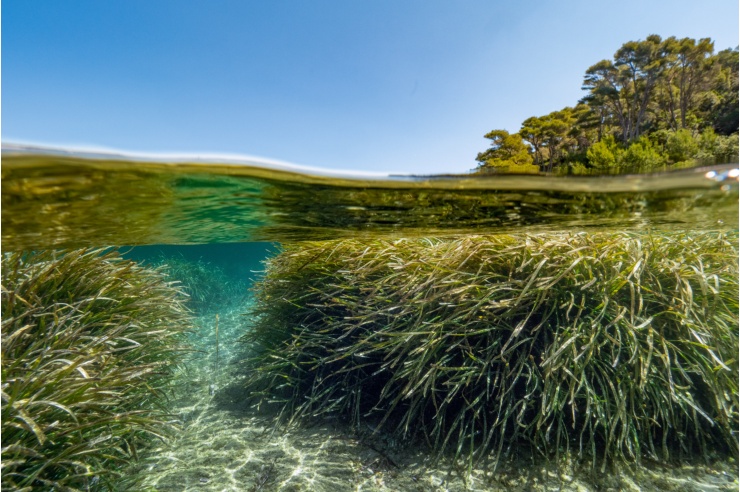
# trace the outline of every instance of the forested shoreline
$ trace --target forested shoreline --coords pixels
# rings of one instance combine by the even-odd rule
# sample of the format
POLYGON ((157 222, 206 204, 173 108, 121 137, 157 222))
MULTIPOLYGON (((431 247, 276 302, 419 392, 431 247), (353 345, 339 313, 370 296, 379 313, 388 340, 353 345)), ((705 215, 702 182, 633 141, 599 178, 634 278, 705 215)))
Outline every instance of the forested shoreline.
POLYGON ((736 161, 738 154, 738 47, 715 52, 713 40, 706 38, 699 39, 670 37, 665 39, 651 34, 645 40, 625 42, 616 52, 612 60, 602 60, 586 70, 582 87, 586 94, 575 106, 526 119, 516 134, 498 128, 486 134, 491 146, 477 155, 478 166, 473 172, 480 174, 500 173, 613 174, 656 171, 736 161))

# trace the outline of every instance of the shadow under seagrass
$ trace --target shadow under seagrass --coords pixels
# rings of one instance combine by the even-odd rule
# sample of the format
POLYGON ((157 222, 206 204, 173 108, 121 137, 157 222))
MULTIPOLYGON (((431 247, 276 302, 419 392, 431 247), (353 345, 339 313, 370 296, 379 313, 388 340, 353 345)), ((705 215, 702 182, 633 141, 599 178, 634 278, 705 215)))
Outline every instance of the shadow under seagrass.
POLYGON ((497 459, 509 448, 530 450, 556 459, 564 450, 605 466, 612 458, 632 462, 644 456, 665 460, 694 453, 737 452, 738 400, 738 300, 737 237, 715 233, 659 235, 655 234, 598 233, 467 237, 456 241, 433 239, 307 242, 290 245, 266 263, 265 277, 255 288, 257 302, 255 327, 244 337, 258 353, 250 363, 252 392, 260 404, 278 404, 284 420, 342 414, 356 424, 379 424, 403 439, 424 438, 435 451, 473 460, 485 457, 497 459))

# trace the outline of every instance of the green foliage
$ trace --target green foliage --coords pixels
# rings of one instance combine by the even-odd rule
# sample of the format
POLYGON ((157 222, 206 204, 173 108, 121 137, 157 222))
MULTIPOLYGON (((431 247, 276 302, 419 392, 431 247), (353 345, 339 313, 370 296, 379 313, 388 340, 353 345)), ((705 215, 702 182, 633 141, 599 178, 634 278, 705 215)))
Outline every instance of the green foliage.
POLYGON ((250 385, 260 403, 280 405, 283 418, 298 419, 340 414, 358 425, 384 426, 401 438, 424 438, 439 454, 448 450, 471 459, 514 450, 556 456, 568 447, 584 458, 638 460, 644 455, 665 458, 721 450, 737 453, 738 397, 738 294, 737 239, 714 234, 660 236, 618 234, 468 237, 453 241, 427 240, 311 242, 291 245, 267 263, 265 279, 256 287, 258 322, 245 338, 260 349, 251 363, 250 385))
POLYGON ((717 152, 714 154, 720 161, 725 163, 730 162, 738 162, 738 156, 740 153, 738 132, 727 136, 721 136, 719 139, 717 152))
POLYGON ((699 150, 699 144, 689 130, 683 128, 671 133, 666 141, 665 152, 669 160, 673 162, 687 161, 695 157, 699 150))
POLYGON ((604 172, 612 172, 617 170, 623 151, 612 136, 609 136, 604 139, 592 145, 587 152, 587 156, 589 164, 598 170, 604 172))
POLYGON ((521 164, 516 161, 510 160, 491 160, 486 162, 475 171, 482 174, 500 173, 515 174, 536 174, 540 172, 540 168, 532 164, 521 164))
POLYGON ((539 167, 531 164, 523 164, 513 160, 499 160, 491 159, 479 166, 476 170, 477 173, 482 174, 495 174, 499 173, 516 174, 535 174, 539 173, 539 167))
POLYGON ((526 144, 523 141, 519 134, 510 134, 504 130, 493 130, 484 136, 491 140, 491 147, 484 152, 479 154, 476 159, 482 163, 476 171, 480 173, 505 172, 530 173, 539 171, 537 167, 532 165, 533 159, 526 144))
POLYGON ((698 113, 700 96, 709 90, 709 86, 714 70, 714 61, 711 57, 714 50, 714 44, 708 37, 697 40, 690 38, 678 39, 674 37, 668 37, 662 44, 661 57, 665 66, 665 71, 659 82, 663 89, 663 97, 657 100, 658 111, 661 111, 668 127, 674 130, 696 128, 700 117, 698 113))
POLYGON ((707 128, 699 135, 697 145, 698 146, 697 153, 700 158, 707 158, 724 153, 723 152, 721 139, 711 128, 707 128))
POLYGON ((738 133, 729 136, 717 135, 711 128, 707 128, 699 135, 697 144, 698 150, 696 157, 698 161, 709 164, 736 162, 738 158, 738 133))
POLYGON ((533 163, 540 167, 546 160, 548 156, 548 152, 546 146, 546 142, 543 125, 544 126, 543 118, 538 117, 530 117, 523 122, 519 133, 523 140, 529 143, 533 152, 533 163))
POLYGON ((665 61, 662 56, 661 37, 656 35, 649 35, 645 41, 630 41, 622 45, 614 55, 614 61, 603 60, 587 70, 584 78, 583 89, 589 91, 589 96, 584 100, 597 110, 609 115, 611 120, 618 126, 623 143, 636 140, 642 134, 647 114, 647 107, 654 93, 657 81, 665 69, 665 61))
POLYGON ((525 120, 519 133, 523 139, 529 142, 534 152, 535 163, 544 171, 552 171, 556 161, 560 160, 566 153, 577 145, 577 141, 574 137, 573 127, 576 123, 576 118, 573 108, 567 107, 562 110, 553 112, 543 117, 532 117, 525 120))
POLYGON ((483 153, 479 154, 476 160, 483 162, 509 161, 519 165, 532 163, 532 160, 526 145, 519 134, 510 134, 505 130, 493 130, 484 136, 492 141, 489 149, 483 153))
POLYGON ((646 39, 624 43, 615 53, 611 60, 603 60, 586 69, 582 88, 589 92, 575 108, 565 108, 540 117, 530 117, 523 122, 519 133, 530 145, 534 163, 544 171, 555 171, 559 165, 566 168, 557 174, 645 172, 659 169, 667 165, 676 168, 706 164, 737 162, 737 152, 732 152, 732 140, 722 147, 702 145, 697 136, 707 128, 723 136, 737 135, 738 128, 738 50, 730 49, 714 54, 714 43, 708 38, 696 39, 671 37, 664 39, 657 35, 649 35, 646 39), (616 136, 627 152, 622 156, 616 155, 612 144, 604 146, 599 143, 612 135, 616 136), (578 155, 587 154, 590 167, 574 164, 578 155), (638 142, 643 135, 659 145, 651 147, 645 140, 638 142))
MULTIPOLYGON (((641 173, 662 170, 668 162, 666 156, 650 138, 644 136, 634 142, 625 149, 611 135, 590 146, 586 154, 590 168, 580 166, 573 168, 574 174, 589 174, 593 173, 604 174, 633 173, 641 173)), ((670 138, 675 134, 672 132, 663 132, 670 138)), ((693 165, 693 160, 688 163, 693 165)))
POLYGON ((728 135, 737 134, 740 117, 738 113, 740 105, 739 98, 740 91, 738 81, 739 62, 738 47, 721 51, 713 58, 715 68, 710 84, 710 90, 702 94, 700 100, 700 113, 719 135, 728 135))
POLYGON ((557 176, 580 175, 587 175, 594 174, 594 169, 589 167, 582 162, 578 161, 572 161, 574 162, 569 162, 565 165, 562 165, 555 169, 555 173, 557 176))
POLYGON ((666 159, 652 143, 647 137, 642 137, 631 144, 622 155, 620 164, 622 169, 628 172, 648 172, 660 170, 666 165, 666 159))
POLYGON ((116 489, 117 469, 137 455, 136 449, 152 437, 160 437, 171 428, 162 405, 162 391, 171 368, 183 350, 183 333, 191 324, 181 292, 166 281, 161 271, 145 269, 122 259, 116 253, 97 250, 72 250, 63 252, 13 253, 2 257, 2 489, 87 490, 94 488, 116 489))

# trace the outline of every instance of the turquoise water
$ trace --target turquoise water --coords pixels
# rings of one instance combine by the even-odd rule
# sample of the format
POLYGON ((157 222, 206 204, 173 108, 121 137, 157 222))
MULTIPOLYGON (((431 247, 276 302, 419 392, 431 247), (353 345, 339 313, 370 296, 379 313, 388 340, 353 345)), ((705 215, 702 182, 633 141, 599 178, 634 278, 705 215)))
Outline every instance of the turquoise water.
POLYGON ((141 490, 691 490, 737 490, 737 458, 721 456, 712 463, 646 463, 644 468, 618 467, 600 475, 574 461, 555 465, 544 459, 523 463, 515 460, 493 471, 490 467, 462 468, 453 462, 434 461, 425 446, 402 444, 393 433, 353 427, 337 418, 275 430, 273 416, 252 409, 241 364, 251 349, 240 340, 253 324, 254 289, 263 274, 264 262, 288 245, 344 238, 364 241, 427 237, 453 239, 482 234, 543 234, 628 232, 638 234, 738 233, 738 176, 736 164, 646 176, 570 178, 520 176, 458 177, 364 176, 303 169, 246 159, 163 158, 87 153, 6 146, 3 151, 2 182, 2 246, 4 251, 106 247, 118 248, 124 257, 145 265, 164 267, 189 295, 196 328, 187 336, 195 351, 184 357, 173 381, 169 405, 180 431, 167 442, 154 442, 128 473, 142 477, 141 490))
POLYGON ((279 247, 279 243, 255 242, 248 243, 218 243, 203 245, 180 246, 176 245, 153 245, 134 247, 121 247, 122 257, 142 263, 155 264, 173 258, 196 264, 200 261, 207 263, 208 267, 223 271, 228 281, 235 282, 242 282, 249 285, 260 276, 263 266, 262 262, 277 251, 279 247))

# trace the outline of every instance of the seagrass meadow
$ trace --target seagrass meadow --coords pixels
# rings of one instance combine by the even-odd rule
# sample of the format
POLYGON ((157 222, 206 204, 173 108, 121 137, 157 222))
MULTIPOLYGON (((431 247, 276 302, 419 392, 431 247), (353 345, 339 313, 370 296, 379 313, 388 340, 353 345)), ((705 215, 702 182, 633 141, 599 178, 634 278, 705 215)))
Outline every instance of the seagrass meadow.
POLYGON ((162 392, 174 365, 185 349, 184 332, 191 327, 190 315, 185 306, 186 296, 158 270, 148 269, 121 258, 116 252, 85 249, 65 251, 3 254, 2 262, 2 490, 65 490, 116 489, 130 483, 121 474, 122 467, 137 458, 137 450, 153 438, 163 438, 174 429, 168 416, 162 392))
POLYGON ((574 454, 603 470, 612 459, 634 462, 646 457, 655 460, 737 453, 738 401, 738 234, 699 233, 695 234, 563 234, 475 236, 451 240, 419 239, 310 242, 290 245, 267 262, 265 277, 255 288, 257 322, 245 338, 258 348, 258 356, 249 360, 251 387, 259 404, 277 407, 287 422, 341 414, 355 426, 385 428, 399 439, 425 442, 437 455, 464 459, 471 465, 484 458, 495 463, 509 452, 555 458, 564 453, 574 454))

